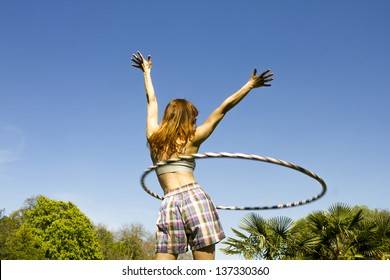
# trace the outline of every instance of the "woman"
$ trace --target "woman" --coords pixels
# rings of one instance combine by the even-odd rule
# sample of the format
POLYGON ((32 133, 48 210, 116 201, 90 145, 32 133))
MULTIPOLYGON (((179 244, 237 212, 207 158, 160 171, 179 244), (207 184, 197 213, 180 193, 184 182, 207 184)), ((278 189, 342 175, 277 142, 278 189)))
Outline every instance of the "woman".
MULTIPOLYGON (((209 196, 204 192, 196 182, 193 173, 195 166, 194 160, 183 161, 159 167, 156 171, 159 182, 165 194, 160 210, 157 222, 156 245, 156 260, 175 260, 180 253, 185 253, 190 245, 195 260, 206 260, 215 259, 215 244, 222 240, 225 236, 215 207, 209 196)), ((257 70, 255 69, 248 82, 240 89, 225 100, 218 108, 213 111, 202 125, 196 127, 196 118, 199 112, 194 105, 183 99, 172 100, 166 107, 161 124, 158 123, 158 106, 151 78, 152 63, 150 55, 146 61, 139 51, 138 55, 132 54, 133 66, 142 70, 144 74, 144 79, 147 101, 147 114, 146 135, 152 158, 154 163, 183 155, 189 155, 197 153, 202 143, 209 137, 228 111, 236 105, 254 88, 271 85, 265 83, 272 81, 273 74, 268 69, 260 75, 256 76, 257 70)))

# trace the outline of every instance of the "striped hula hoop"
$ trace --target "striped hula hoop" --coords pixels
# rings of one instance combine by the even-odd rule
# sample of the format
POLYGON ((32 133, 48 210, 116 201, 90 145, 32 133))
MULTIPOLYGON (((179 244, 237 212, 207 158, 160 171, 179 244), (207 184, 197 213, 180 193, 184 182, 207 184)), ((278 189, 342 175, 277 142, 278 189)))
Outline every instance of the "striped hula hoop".
POLYGON ((292 202, 291 203, 279 204, 268 206, 257 206, 253 207, 243 206, 216 206, 217 209, 226 210, 261 210, 278 209, 294 207, 310 203, 322 197, 326 193, 327 189, 326 184, 323 179, 316 174, 306 169, 292 163, 281 160, 275 159, 268 157, 238 153, 229 153, 225 152, 217 153, 208 152, 208 153, 185 155, 175 158, 164 161, 161 161, 145 170, 141 178, 141 184, 144 190, 149 194, 154 197, 163 201, 163 197, 155 193, 148 188, 145 183, 145 179, 148 174, 160 166, 167 165, 177 161, 193 159, 216 158, 233 158, 251 160, 260 161, 274 164, 279 165, 293 169, 302 173, 314 179, 320 183, 322 187, 322 191, 314 197, 304 200, 292 202))

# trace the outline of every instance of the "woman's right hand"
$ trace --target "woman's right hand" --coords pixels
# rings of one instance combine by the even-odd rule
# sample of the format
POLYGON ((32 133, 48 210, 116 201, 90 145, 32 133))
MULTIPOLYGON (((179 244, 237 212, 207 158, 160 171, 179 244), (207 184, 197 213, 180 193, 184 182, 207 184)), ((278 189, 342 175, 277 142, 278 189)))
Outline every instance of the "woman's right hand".
POLYGON ((140 69, 145 73, 150 73, 152 66, 151 57, 149 54, 148 59, 149 60, 145 60, 141 52, 137 51, 138 55, 132 54, 133 57, 131 59, 133 62, 132 66, 140 69))
POLYGON ((250 78, 249 82, 252 88, 256 88, 265 86, 266 87, 272 86, 269 84, 267 84, 273 80, 273 73, 270 73, 270 70, 268 69, 258 76, 256 76, 257 72, 257 69, 255 68, 253 73, 250 78))

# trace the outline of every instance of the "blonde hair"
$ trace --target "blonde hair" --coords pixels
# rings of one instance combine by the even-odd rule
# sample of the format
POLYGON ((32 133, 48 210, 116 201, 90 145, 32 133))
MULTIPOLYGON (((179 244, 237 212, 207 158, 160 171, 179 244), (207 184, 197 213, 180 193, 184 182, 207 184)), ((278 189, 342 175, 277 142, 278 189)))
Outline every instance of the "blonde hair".
POLYGON ((184 99, 173 99, 166 107, 160 126, 148 139, 148 145, 154 162, 171 158, 173 155, 182 153, 184 148, 188 142, 194 139, 196 127, 196 118, 198 114, 197 108, 190 102, 184 99))

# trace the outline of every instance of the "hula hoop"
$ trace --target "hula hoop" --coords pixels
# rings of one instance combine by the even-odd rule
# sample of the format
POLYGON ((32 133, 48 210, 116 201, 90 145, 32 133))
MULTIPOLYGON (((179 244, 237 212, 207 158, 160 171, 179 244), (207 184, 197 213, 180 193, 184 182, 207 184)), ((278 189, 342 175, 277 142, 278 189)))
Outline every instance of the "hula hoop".
POLYGON ((145 183, 145 179, 148 174, 160 166, 167 165, 177 161, 193 159, 214 158, 234 158, 250 160, 260 161, 274 164, 279 165, 296 170, 314 179, 320 183, 322 187, 322 189, 320 193, 313 197, 308 199, 282 204, 277 204, 269 206, 257 206, 253 207, 243 206, 216 206, 217 209, 226 210, 261 210, 278 209, 294 207, 310 203, 322 197, 326 193, 327 189, 326 184, 323 179, 316 174, 306 169, 292 163, 268 157, 238 153, 229 153, 225 152, 217 153, 213 153, 209 152, 209 153, 198 154, 194 154, 186 156, 181 156, 178 158, 170 159, 166 161, 161 161, 145 170, 141 178, 141 184, 144 190, 149 194, 154 197, 163 201, 163 197, 155 193, 148 188, 145 183))

